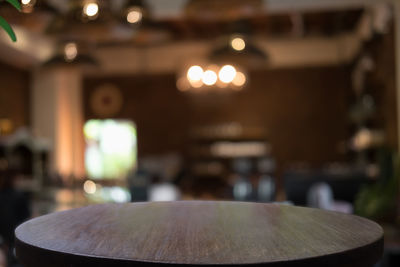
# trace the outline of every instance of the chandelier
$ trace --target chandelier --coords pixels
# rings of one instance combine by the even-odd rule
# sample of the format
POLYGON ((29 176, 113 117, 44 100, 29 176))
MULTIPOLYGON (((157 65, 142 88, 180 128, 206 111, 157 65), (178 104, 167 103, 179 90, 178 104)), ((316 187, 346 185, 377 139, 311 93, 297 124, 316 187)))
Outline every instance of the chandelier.
POLYGON ((243 53, 245 51, 246 45, 245 39, 240 35, 233 35, 229 37, 229 39, 224 41, 223 47, 227 47, 234 52, 230 57, 221 59, 216 56, 215 50, 211 52, 208 63, 189 65, 179 76, 177 82, 177 86, 180 91, 189 92, 224 91, 239 91, 243 89, 247 82, 247 76, 245 71, 241 64, 236 61, 238 55, 243 53))
POLYGON ((177 88, 181 91, 186 92, 235 91, 241 91, 248 83, 248 77, 246 70, 256 67, 265 67, 268 61, 268 57, 266 53, 251 41, 248 35, 241 33, 237 32, 221 39, 220 42, 217 42, 211 52, 206 63, 202 63, 192 64, 188 66, 178 75, 177 84, 177 88))
POLYGON ((187 68, 180 76, 177 81, 177 86, 180 91, 187 92, 223 91, 241 91, 247 82, 247 77, 243 69, 237 66, 230 64, 219 65, 209 63, 211 64, 192 65, 187 68))

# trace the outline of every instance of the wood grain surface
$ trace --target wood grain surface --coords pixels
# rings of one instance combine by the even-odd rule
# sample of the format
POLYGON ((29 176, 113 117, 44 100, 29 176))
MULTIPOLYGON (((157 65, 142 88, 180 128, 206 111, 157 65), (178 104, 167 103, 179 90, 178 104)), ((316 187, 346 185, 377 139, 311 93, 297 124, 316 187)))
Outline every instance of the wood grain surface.
POLYGON ((262 204, 238 202, 188 201, 179 202, 158 202, 96 205, 52 214, 33 219, 16 228, 16 250, 18 259, 27 266, 151 266, 163 264, 202 265, 236 265, 291 266, 371 266, 381 257, 383 248, 383 230, 378 224, 360 217, 314 209, 274 204, 262 204))

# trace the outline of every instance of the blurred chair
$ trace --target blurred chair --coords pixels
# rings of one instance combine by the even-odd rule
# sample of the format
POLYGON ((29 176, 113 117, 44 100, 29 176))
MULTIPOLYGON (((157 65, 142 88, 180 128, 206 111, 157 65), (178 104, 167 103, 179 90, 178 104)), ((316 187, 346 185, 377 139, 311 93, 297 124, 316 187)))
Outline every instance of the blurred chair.
POLYGON ((316 183, 312 185, 307 194, 307 206, 310 207, 346 213, 353 213, 353 208, 351 203, 344 201, 335 201, 334 198, 333 192, 331 188, 327 183, 322 182, 320 183, 316 183))
POLYGON ((149 201, 176 201, 180 199, 180 192, 178 188, 174 185, 170 183, 161 183, 159 184, 154 184, 150 186, 149 191, 149 201))
POLYGON ((176 201, 180 199, 181 195, 181 194, 178 188, 173 184, 168 182, 164 182, 159 175, 154 175, 152 179, 152 184, 149 186, 148 191, 148 195, 149 201, 176 201))
POLYGON ((238 178, 234 185, 233 190, 233 195, 235 200, 240 201, 250 201, 252 197, 252 195, 253 189, 251 184, 246 178, 242 177, 238 178))
POLYGON ((257 190, 258 196, 257 198, 259 202, 270 202, 274 201, 275 197, 275 185, 274 181, 272 177, 268 175, 262 175, 259 180, 258 182, 258 186, 257 190))
POLYGON ((365 174, 360 172, 350 172, 342 174, 333 174, 317 170, 306 170, 302 171, 287 171, 284 175, 284 187, 287 199, 297 205, 303 206, 307 205, 307 194, 312 185, 321 182, 327 183, 330 187, 336 200, 342 200, 350 203, 354 203, 355 197, 363 185, 370 183, 365 174))
POLYGON ((244 158, 238 158, 232 161, 232 167, 235 173, 236 180, 233 186, 233 196, 235 200, 240 201, 249 201, 254 200, 254 194, 254 190, 249 178, 252 168, 252 163, 250 159, 244 158))
POLYGON ((313 185, 312 185, 308 192, 307 197, 307 206, 310 207, 323 209, 327 210, 331 210, 333 205, 334 200, 333 197, 333 193, 330 187, 327 183, 317 183, 313 185))
POLYGON ((147 201, 148 199, 148 188, 150 183, 149 174, 144 171, 139 169, 136 173, 131 174, 131 177, 128 178, 129 182, 130 191, 131 197, 131 201, 134 202, 138 202, 147 201))

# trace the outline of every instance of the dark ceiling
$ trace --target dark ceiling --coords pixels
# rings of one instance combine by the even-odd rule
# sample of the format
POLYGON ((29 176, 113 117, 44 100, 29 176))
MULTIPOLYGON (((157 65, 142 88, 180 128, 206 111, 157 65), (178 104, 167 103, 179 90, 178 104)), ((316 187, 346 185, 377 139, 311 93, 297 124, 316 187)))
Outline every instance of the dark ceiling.
POLYGON ((284 14, 270 14, 266 11, 253 12, 260 0, 244 1, 231 0, 223 1, 213 9, 213 3, 221 1, 204 1, 208 5, 199 4, 199 1, 191 1, 186 7, 181 17, 170 19, 154 20, 150 15, 144 19, 143 24, 133 27, 125 24, 121 18, 108 8, 110 1, 104 2, 104 7, 98 18, 94 21, 82 22, 70 13, 62 13, 44 0, 38 1, 33 12, 28 14, 24 13, 19 13, 7 5, 0 3, 0 14, 12 23, 22 26, 32 31, 42 33, 63 40, 79 40, 94 43, 99 46, 128 45, 144 46, 149 45, 157 45, 176 40, 195 40, 214 39, 227 34, 240 33, 251 35, 270 37, 294 37, 317 36, 331 36, 354 30, 363 12, 359 9, 353 10, 328 11, 307 13, 291 12, 284 14), (224 9, 223 3, 231 4, 224 9), (253 9, 246 8, 247 3, 253 9), (241 9, 247 11, 241 13, 241 9))

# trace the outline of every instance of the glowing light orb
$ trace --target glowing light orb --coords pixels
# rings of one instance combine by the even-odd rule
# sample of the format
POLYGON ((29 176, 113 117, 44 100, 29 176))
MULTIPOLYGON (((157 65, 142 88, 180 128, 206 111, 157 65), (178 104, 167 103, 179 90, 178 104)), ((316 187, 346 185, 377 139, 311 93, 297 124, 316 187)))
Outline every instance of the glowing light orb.
POLYGON ((219 72, 219 79, 224 83, 229 83, 233 81, 236 75, 236 70, 233 66, 229 65, 224 65, 219 72))
POLYGON ((246 44, 243 38, 237 37, 231 40, 231 45, 233 49, 237 51, 241 51, 245 49, 246 45, 246 44))
POLYGON ((127 21, 132 24, 140 22, 142 19, 143 15, 141 10, 137 8, 131 8, 128 13, 127 16, 127 21))
POLYGON ((75 43, 69 43, 65 45, 64 50, 64 56, 67 61, 72 61, 76 58, 78 53, 77 46, 75 43))
POLYGON ((244 74, 241 72, 237 72, 235 77, 232 82, 235 86, 243 86, 246 82, 246 78, 245 74, 244 74))
POLYGON ((85 181, 85 182, 83 186, 84 191, 88 194, 94 194, 96 191, 96 185, 93 181, 89 180, 85 181))
POLYGON ((190 82, 199 81, 202 79, 203 75, 203 69, 199 66, 196 65, 189 68, 187 73, 187 77, 190 82))
POLYGON ((93 2, 92 2, 84 5, 84 7, 83 11, 85 15, 89 17, 93 17, 97 15, 99 10, 99 7, 97 3, 93 2))
POLYGON ((209 86, 214 85, 217 81, 218 78, 216 73, 215 72, 211 70, 208 70, 204 72, 202 79, 203 83, 209 86))

